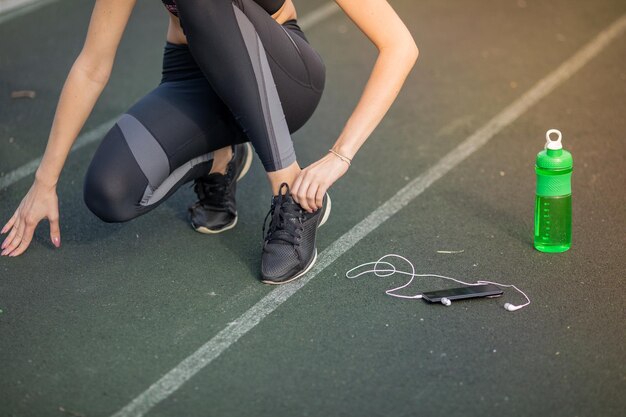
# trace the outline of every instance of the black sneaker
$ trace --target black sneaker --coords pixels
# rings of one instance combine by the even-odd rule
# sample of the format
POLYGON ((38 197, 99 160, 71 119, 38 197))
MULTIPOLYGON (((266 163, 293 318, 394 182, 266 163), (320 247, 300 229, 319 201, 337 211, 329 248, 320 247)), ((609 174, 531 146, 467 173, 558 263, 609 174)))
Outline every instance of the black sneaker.
POLYGON ((317 256, 316 239, 317 228, 325 223, 329 216, 331 209, 331 201, 328 193, 324 196, 323 207, 310 214, 292 199, 287 182, 280 185, 279 195, 272 197, 271 208, 265 219, 263 227, 264 240, 261 267, 262 282, 270 284, 283 284, 294 280, 305 274, 314 264, 317 256), (271 214, 271 220, 267 233, 265 233, 265 223, 271 214), (286 194, 282 194, 283 187, 286 187, 286 194))
POLYGON ((194 180, 194 190, 200 199, 189 208, 190 222, 192 227, 199 232, 209 234, 219 233, 233 228, 237 222, 236 197, 236 182, 242 178, 249 170, 253 156, 249 142, 233 146, 233 156, 227 167, 225 174, 217 173, 208 174, 194 180))

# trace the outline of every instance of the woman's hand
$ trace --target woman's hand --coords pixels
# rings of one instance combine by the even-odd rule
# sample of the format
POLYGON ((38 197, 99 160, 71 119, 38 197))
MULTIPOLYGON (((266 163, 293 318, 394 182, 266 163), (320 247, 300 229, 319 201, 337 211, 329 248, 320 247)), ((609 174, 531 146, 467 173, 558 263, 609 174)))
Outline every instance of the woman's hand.
POLYGON ((293 183, 290 191, 295 201, 303 207, 307 211, 312 213, 322 207, 324 195, 331 185, 347 172, 349 164, 330 152, 319 160, 303 169, 293 183))
POLYGON ((32 239, 36 227, 43 218, 48 218, 50 225, 50 236, 53 243, 56 247, 60 247, 60 235, 59 220, 58 199, 55 186, 47 186, 35 180, 30 189, 16 210, 14 214, 4 226, 0 232, 2 234, 11 231, 0 247, 2 250, 1 255, 18 256, 26 250, 32 239))

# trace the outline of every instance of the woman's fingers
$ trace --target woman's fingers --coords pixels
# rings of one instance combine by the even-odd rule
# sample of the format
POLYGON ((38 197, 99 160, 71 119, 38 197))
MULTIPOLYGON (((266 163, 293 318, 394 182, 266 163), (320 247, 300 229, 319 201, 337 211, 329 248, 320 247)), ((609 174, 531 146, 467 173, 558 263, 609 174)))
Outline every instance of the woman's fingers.
MULTIPOLYGON (((16 224, 14 224, 10 232, 3 242, 0 248, 3 249, 1 255, 4 255, 9 252, 7 249, 15 237, 18 229, 16 224)), ((19 225, 19 221, 18 219, 18 223, 19 225)))
MULTIPOLYGON (((11 231, 1 246, 2 250, 1 255, 7 255, 11 257, 21 255, 28 247, 32 241, 33 235, 39 220, 35 220, 35 218, 29 217, 16 216, 16 220, 10 220, 11 231)), ((58 211, 56 211, 49 217, 50 223, 50 236, 53 243, 56 247, 60 247, 60 231, 58 211)))
POLYGON ((12 227, 15 222, 17 218, 18 211, 16 209, 16 211, 13 215, 5 225, 0 232, 0 234, 3 234, 7 232, 12 227))
POLYGON ((294 199, 298 203, 308 212, 313 212, 323 207, 323 199, 330 186, 347 171, 347 167, 344 162, 336 158, 332 155, 327 155, 314 163, 303 169, 295 180, 291 188, 294 199))
POLYGON ((302 183, 302 171, 296 178, 292 184, 290 188, 290 193, 291 191, 292 196, 297 203, 300 204, 299 197, 298 199, 297 193, 298 193, 302 183))
POLYGON ((25 228, 20 242, 16 249, 12 251, 9 255, 11 257, 17 256, 23 253, 27 248, 32 240, 36 224, 29 223, 25 228))
POLYGON ((59 217, 58 212, 54 212, 56 213, 54 214, 49 217, 50 227, 50 236, 53 243, 57 248, 60 247, 60 234, 59 217))
POLYGON ((327 189, 327 187, 323 184, 322 184, 318 187, 316 195, 316 203, 319 209, 323 207, 323 199, 326 193, 327 189))
MULTIPOLYGON (((301 205, 303 209, 309 212, 313 211, 308 203, 307 198, 307 194, 310 183, 305 175, 302 180, 300 184, 297 188, 294 195, 296 196, 297 202, 301 205)), ((302 172, 301 175, 302 177, 302 172)))
POLYGON ((44 218, 48 218, 50 222, 50 236, 54 245, 60 247, 60 235, 58 201, 55 189, 42 186, 39 183, 35 182, 22 201, 11 218, 2 229, 1 233, 9 232, 9 234, 0 246, 0 255, 18 256, 26 250, 32 241, 35 230, 40 221, 44 218))
POLYGON ((305 210, 312 213, 322 207, 321 200, 317 199, 318 191, 321 185, 319 180, 311 177, 313 176, 308 172, 303 175, 299 176, 294 184, 298 181, 300 181, 298 186, 294 191, 297 201, 305 210))
POLYGON ((24 222, 21 217, 17 220, 17 224, 6 239, 10 239, 6 244, 4 249, 1 254, 4 255, 8 255, 18 246, 22 239, 24 226, 24 222))
POLYGON ((310 210, 315 211, 318 209, 318 205, 316 201, 316 196, 319 186, 317 182, 318 181, 312 181, 310 185, 307 190, 307 197, 306 195, 308 206, 312 209, 310 210))

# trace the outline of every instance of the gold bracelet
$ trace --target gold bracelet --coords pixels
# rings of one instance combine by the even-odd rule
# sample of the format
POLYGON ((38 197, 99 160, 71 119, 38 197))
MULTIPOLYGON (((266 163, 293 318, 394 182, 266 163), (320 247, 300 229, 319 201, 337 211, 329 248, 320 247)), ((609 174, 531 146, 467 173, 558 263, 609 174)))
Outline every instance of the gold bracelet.
POLYGON ((351 159, 345 156, 338 153, 332 149, 329 149, 329 153, 330 152, 339 157, 342 161, 346 162, 350 167, 351 164, 351 159))

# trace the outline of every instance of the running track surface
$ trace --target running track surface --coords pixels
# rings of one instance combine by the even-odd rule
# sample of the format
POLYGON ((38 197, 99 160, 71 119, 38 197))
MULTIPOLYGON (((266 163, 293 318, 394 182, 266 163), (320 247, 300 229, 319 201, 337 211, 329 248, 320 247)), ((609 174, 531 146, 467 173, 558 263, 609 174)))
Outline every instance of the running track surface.
MULTIPOLYGON (((178 388, 145 412, 148 416, 444 415, 485 415, 618 416, 625 407, 626 374, 624 345, 625 191, 626 34, 620 34, 572 76, 500 130, 486 143, 346 250, 305 285, 178 388), (566 254, 548 255, 532 250, 533 163, 548 128, 560 128, 574 157, 574 246, 566 254), (528 308, 511 314, 502 309, 503 302, 522 302, 516 294, 507 290, 505 298, 452 304, 449 308, 387 297, 384 290, 404 282, 404 277, 345 279, 348 268, 395 252, 411 258, 418 270, 471 279, 488 279, 520 285, 534 301, 528 308)), ((19 258, 0 258, 0 416, 109 416, 121 410, 224 329, 238 326, 246 313, 274 289, 258 283, 262 221, 269 206, 269 190, 258 160, 239 188, 239 225, 228 233, 210 237, 193 232, 186 222, 186 208, 195 195, 186 187, 152 213, 125 224, 102 224, 82 203, 82 180, 97 140, 70 154, 59 185, 63 248, 55 250, 49 242, 46 222, 41 223, 29 250, 19 258)), ((333 213, 319 234, 319 252, 329 248, 414 179, 420 177, 626 13, 626 5, 618 1, 538 3, 509 1, 453 2, 390 0, 420 46, 420 58, 393 107, 356 157, 349 173, 332 188, 333 213)), ((90 2, 63 0, 0 23, 0 179, 42 155, 62 83, 83 41, 91 9, 90 2), (10 99, 14 90, 35 90, 36 98, 10 99)), ((293 136, 302 165, 318 159, 334 141, 354 107, 377 54, 375 48, 343 13, 336 11, 304 31, 327 62, 327 88, 313 119, 293 136)), ((160 3, 143 1, 137 5, 117 56, 113 76, 82 132, 87 133, 113 119, 158 83, 167 18, 160 3)), ((32 183, 32 175, 0 190, 0 221, 4 224, 32 183)), ((295 1, 301 20, 324 7, 327 1, 295 1)), ((438 280, 418 280, 414 292, 448 286, 438 280)))

